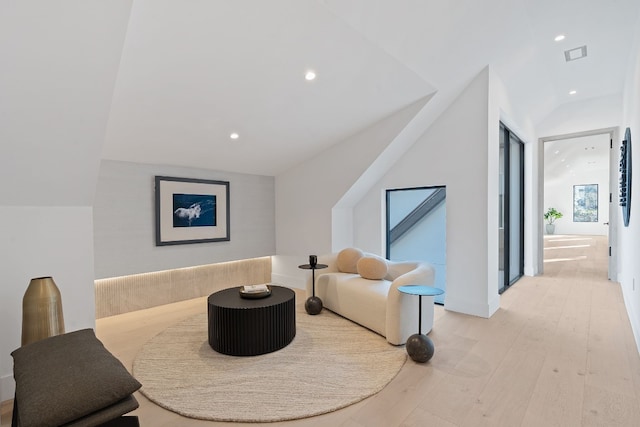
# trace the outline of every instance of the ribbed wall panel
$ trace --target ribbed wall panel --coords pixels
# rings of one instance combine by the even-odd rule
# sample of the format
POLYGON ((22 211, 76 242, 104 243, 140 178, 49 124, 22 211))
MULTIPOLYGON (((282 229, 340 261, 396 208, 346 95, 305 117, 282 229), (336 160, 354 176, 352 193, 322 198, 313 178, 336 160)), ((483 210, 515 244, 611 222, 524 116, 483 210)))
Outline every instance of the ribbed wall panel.
POLYGON ((262 257, 252 259, 213 264, 110 278, 95 280, 95 291, 96 318, 101 318, 175 302, 209 295, 219 290, 235 286, 267 283, 271 281, 271 257, 262 257))

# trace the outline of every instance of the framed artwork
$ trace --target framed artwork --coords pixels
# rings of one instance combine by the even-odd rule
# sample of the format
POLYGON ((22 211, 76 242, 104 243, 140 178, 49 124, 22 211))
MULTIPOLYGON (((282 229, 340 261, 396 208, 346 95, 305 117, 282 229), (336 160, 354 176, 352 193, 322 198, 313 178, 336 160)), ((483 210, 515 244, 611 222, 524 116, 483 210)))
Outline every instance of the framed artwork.
POLYGON ((199 243, 207 242, 230 241, 229 211, 229 182, 160 176, 155 176, 156 239, 156 246, 199 243))
POLYGON ((573 185, 573 222, 598 222, 598 184, 590 184, 586 185, 573 185))

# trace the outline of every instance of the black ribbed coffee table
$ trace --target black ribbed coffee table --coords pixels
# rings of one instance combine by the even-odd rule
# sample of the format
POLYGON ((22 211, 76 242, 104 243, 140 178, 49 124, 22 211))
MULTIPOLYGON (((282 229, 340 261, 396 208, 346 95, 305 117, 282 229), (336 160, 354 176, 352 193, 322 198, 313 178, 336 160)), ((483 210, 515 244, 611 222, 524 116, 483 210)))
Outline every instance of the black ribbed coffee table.
POLYGON ((263 354, 278 350, 288 345, 296 335, 295 296, 294 291, 288 288, 270 285, 272 295, 259 299, 248 299, 240 297, 239 291, 240 287, 229 288, 216 292, 208 297, 208 337, 209 345, 216 351, 220 353, 237 356, 251 356, 263 354))

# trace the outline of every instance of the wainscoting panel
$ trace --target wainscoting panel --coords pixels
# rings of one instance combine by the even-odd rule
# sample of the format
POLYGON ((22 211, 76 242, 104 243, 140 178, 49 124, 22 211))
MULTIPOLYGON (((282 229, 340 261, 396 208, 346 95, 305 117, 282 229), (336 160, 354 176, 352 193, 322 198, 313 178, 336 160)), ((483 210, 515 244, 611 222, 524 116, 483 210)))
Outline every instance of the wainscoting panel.
POLYGON ((209 295, 216 291, 230 287, 254 284, 269 283, 271 279, 271 257, 261 257, 245 260, 235 261, 153 272, 95 280, 96 319, 209 295))

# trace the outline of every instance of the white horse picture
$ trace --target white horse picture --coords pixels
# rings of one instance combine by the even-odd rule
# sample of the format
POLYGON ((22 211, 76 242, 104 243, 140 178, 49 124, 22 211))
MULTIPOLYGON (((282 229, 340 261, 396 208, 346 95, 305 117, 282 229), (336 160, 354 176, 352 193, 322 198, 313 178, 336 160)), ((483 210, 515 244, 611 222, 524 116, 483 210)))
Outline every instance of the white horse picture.
POLYGON ((188 219, 189 225, 191 227, 191 222, 195 219, 199 218, 201 213, 201 207, 199 203, 195 203, 186 208, 177 208, 173 213, 178 217, 184 219, 188 219))

